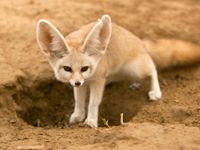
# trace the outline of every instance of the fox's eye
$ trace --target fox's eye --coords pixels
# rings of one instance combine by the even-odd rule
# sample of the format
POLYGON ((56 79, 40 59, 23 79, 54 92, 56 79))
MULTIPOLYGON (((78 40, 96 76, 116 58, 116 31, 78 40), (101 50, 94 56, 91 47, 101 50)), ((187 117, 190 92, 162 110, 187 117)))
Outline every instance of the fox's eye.
POLYGON ((63 66, 64 70, 68 72, 72 72, 72 68, 68 66, 63 66))
POLYGON ((85 66, 81 68, 81 71, 84 72, 88 70, 89 68, 89 66, 85 66))

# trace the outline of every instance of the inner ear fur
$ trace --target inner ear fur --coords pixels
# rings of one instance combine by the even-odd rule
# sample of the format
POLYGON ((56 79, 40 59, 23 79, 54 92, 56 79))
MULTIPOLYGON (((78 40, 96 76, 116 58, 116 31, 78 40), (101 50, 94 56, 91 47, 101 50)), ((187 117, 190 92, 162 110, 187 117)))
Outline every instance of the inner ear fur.
POLYGON ((61 33, 57 30, 55 26, 52 25, 49 21, 42 19, 38 21, 36 32, 37 40, 38 44, 45 54, 49 56, 56 56, 60 55, 64 53, 69 53, 69 47, 65 41, 65 40, 61 33))
POLYGON ((91 55, 94 54, 104 54, 106 50, 109 43, 111 37, 112 27, 111 23, 111 19, 109 15, 103 15, 101 19, 100 18, 92 29, 88 34, 84 42, 83 47, 83 51, 91 55))

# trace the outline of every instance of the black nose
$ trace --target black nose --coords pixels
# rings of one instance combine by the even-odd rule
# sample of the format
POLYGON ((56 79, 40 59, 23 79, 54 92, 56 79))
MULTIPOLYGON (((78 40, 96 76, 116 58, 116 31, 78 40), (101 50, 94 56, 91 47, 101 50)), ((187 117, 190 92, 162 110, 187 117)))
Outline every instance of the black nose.
POLYGON ((80 86, 81 83, 78 81, 76 81, 75 84, 76 86, 80 86))

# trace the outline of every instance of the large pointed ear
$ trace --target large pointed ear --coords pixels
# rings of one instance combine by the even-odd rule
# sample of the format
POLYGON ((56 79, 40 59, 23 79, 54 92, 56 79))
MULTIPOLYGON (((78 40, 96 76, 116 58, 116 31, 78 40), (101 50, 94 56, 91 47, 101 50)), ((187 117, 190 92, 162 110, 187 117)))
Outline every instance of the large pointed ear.
POLYGON ((65 41, 65 40, 61 33, 57 30, 55 26, 54 26, 49 22, 46 20, 42 19, 38 21, 36 32, 37 36, 37 41, 40 47, 47 56, 54 57, 62 57, 63 54, 69 53, 69 47, 65 41))
POLYGON ((92 29, 88 34, 84 42, 83 47, 83 52, 85 52, 89 54, 89 55, 100 54, 104 54, 106 50, 110 40, 112 29, 111 20, 109 15, 105 15, 100 19, 99 19, 95 26, 92 29))

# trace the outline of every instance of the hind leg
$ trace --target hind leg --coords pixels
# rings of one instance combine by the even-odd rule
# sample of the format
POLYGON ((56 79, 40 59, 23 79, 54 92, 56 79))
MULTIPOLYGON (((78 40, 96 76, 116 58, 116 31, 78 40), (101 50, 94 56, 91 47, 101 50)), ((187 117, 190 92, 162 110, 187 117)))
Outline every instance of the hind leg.
POLYGON ((143 78, 150 77, 151 79, 151 87, 149 93, 148 93, 150 101, 151 100, 156 100, 160 99, 162 94, 160 88, 158 79, 157 74, 157 72, 154 64, 151 58, 146 54, 145 56, 145 54, 140 56, 136 58, 135 58, 131 61, 125 65, 124 70, 125 68, 124 72, 128 75, 132 77, 130 78, 137 78, 141 79, 143 78))
POLYGON ((149 94, 149 99, 152 100, 159 100, 161 98, 162 94, 160 88, 158 79, 157 74, 156 68, 155 70, 153 70, 150 77, 151 77, 151 89, 148 94, 149 94))

